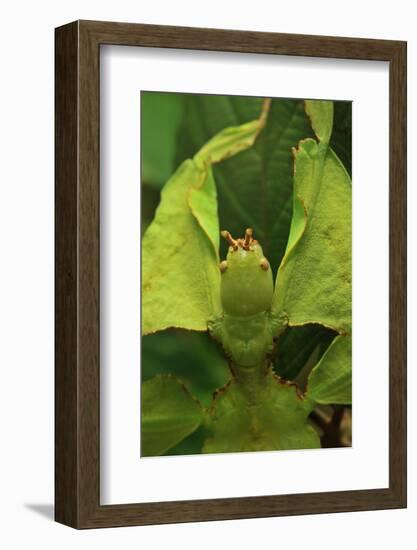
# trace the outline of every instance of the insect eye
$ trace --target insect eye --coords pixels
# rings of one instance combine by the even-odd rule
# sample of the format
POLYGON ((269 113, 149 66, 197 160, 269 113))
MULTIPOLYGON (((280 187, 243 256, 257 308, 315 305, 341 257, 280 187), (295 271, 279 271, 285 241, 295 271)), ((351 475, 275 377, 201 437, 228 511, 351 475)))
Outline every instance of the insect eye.
POLYGON ((220 268, 221 273, 223 273, 227 270, 228 266, 227 261, 222 261, 220 264, 219 268, 220 268))
POLYGON ((260 262, 260 266, 263 270, 267 271, 269 268, 269 263, 267 259, 266 258, 262 258, 260 262))

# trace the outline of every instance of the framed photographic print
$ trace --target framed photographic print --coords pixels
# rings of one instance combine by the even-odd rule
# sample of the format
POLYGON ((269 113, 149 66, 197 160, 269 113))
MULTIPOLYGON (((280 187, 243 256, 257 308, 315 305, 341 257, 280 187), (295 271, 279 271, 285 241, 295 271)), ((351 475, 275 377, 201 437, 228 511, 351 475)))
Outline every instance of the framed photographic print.
POLYGON ((56 29, 56 521, 78 528, 89 528, 395 508, 406 507, 406 46, 405 42, 99 22, 78 21, 56 29))

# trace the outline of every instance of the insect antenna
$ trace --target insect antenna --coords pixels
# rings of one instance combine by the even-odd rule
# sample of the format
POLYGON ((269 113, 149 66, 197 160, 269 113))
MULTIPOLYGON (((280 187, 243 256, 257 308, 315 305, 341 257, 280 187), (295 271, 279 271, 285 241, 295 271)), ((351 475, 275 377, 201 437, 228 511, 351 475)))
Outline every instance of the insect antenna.
POLYGON ((232 246, 234 250, 237 250, 238 248, 238 244, 237 240, 233 239, 233 238, 229 231, 225 230, 224 229, 221 233, 222 237, 223 237, 229 242, 230 246, 232 246))
POLYGON ((245 232, 245 235, 243 247, 245 250, 249 250, 251 244, 253 240, 252 237, 253 233, 253 229, 251 228, 247 228, 245 232))

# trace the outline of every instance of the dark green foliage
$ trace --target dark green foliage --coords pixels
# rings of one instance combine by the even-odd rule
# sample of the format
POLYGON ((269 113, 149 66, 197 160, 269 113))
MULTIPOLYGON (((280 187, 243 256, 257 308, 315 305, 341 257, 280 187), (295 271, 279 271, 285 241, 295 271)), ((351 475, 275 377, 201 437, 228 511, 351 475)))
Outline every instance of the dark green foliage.
POLYGON ((299 374, 304 367, 311 356, 315 351, 315 360, 319 360, 334 338, 337 332, 318 325, 306 325, 304 326, 287 328, 278 341, 277 352, 274 361, 274 370, 283 378, 287 380, 294 380, 299 374))
POLYGON ((352 102, 344 101, 336 101, 334 104, 334 121, 332 137, 330 143, 332 148, 339 157, 351 177, 352 175, 352 102))

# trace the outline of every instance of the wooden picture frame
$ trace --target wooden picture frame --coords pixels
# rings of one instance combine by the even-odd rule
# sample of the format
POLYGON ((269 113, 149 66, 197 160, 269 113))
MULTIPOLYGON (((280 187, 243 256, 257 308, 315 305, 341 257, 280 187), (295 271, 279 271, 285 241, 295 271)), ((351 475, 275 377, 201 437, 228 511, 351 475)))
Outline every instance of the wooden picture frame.
POLYGON ((268 33, 87 21, 77 21, 56 29, 56 277, 55 464, 55 521, 77 528, 91 528, 246 518, 398 508, 406 507, 406 42, 394 41, 268 33), (99 64, 100 46, 105 44, 330 58, 388 61, 390 92, 389 233, 389 488, 316 493, 114 505, 100 505, 99 490, 100 401, 99 308, 99 200, 99 64))

